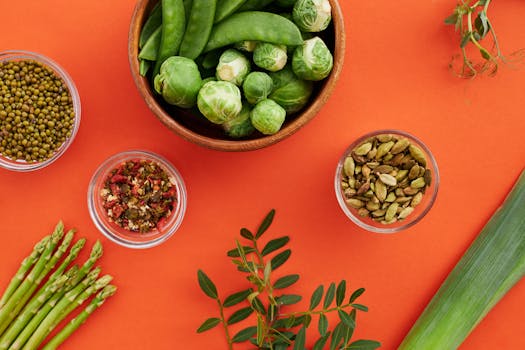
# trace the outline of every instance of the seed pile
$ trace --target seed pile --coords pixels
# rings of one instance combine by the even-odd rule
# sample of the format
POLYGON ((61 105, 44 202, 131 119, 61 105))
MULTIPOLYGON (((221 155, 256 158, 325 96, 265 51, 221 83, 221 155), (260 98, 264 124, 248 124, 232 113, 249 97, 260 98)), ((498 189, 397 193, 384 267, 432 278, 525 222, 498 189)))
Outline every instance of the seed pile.
POLYGON ((65 83, 49 68, 38 62, 30 60, 0 62, 0 152, 3 156, 15 160, 31 162, 43 161, 51 158, 58 149, 71 135, 74 124, 75 115, 71 95, 65 83))
POLYGON ((408 217, 422 200, 426 189, 431 184, 432 172, 426 167, 427 161, 424 153, 421 149, 406 138, 388 134, 382 134, 370 138, 358 145, 344 161, 341 185, 347 205, 357 210, 360 217, 369 217, 383 224, 391 224, 408 217))

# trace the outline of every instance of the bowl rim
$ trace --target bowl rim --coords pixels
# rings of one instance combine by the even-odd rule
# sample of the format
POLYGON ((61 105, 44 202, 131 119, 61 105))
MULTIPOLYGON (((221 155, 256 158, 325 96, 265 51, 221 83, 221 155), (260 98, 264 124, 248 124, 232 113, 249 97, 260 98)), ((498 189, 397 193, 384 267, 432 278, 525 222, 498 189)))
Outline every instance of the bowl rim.
POLYGON ((338 204, 347 217, 358 226, 368 231, 377 233, 388 234, 396 233, 407 229, 413 226, 423 219, 433 206, 436 200, 440 184, 440 175, 437 162, 433 154, 426 144, 417 137, 405 131, 397 129, 378 129, 364 134, 356 139, 347 147, 339 158, 336 168, 334 179, 334 189, 338 204), (409 139, 417 144, 425 153, 431 165, 432 172, 432 180, 433 186, 431 186, 432 190, 431 194, 425 194, 425 196, 430 195, 425 207, 414 217, 410 220, 405 219, 404 224, 397 226, 373 226, 363 221, 346 205, 340 185, 343 168, 344 159, 348 156, 355 147, 370 137, 380 134, 393 134, 400 135, 409 139))
POLYGON ((132 15, 128 37, 128 59, 133 79, 140 94, 155 117, 171 131, 188 141, 210 149, 222 151, 250 151, 260 149, 274 144, 293 134, 315 117, 331 95, 338 80, 343 67, 346 48, 346 35, 344 25, 344 20, 341 8, 337 0, 329 0, 332 8, 332 21, 336 38, 334 42, 334 65, 329 77, 325 81, 318 93, 318 97, 301 112, 301 118, 296 118, 286 125, 276 134, 263 136, 259 138, 246 140, 235 140, 217 139, 200 134, 187 128, 163 111, 152 95, 147 92, 149 90, 146 78, 139 75, 139 63, 137 59, 138 51, 138 38, 140 34, 140 26, 134 24, 143 22, 145 15, 145 9, 149 0, 138 0, 132 15))
POLYGON ((53 60, 45 55, 36 52, 25 50, 6 50, 0 52, 0 61, 8 61, 13 59, 27 59, 34 60, 47 66, 53 70, 63 81, 66 85, 72 98, 75 115, 74 123, 71 132, 71 136, 67 138, 50 158, 44 161, 28 163, 23 161, 12 160, 0 154, 0 166, 8 170, 22 172, 28 172, 38 170, 48 166, 54 162, 63 155, 73 142, 77 134, 80 127, 81 117, 81 100, 76 86, 73 80, 66 70, 53 60))
POLYGON ((187 207, 187 190, 182 176, 178 170, 172 163, 162 156, 151 151, 145 150, 133 149, 116 153, 105 159, 98 167, 93 174, 89 183, 87 193, 87 203, 90 216, 97 229, 108 239, 117 244, 128 248, 141 249, 151 248, 161 244, 170 238, 180 227, 184 218, 187 207), (121 230, 122 234, 115 233, 115 229, 108 225, 101 217, 103 214, 98 211, 97 201, 99 188, 96 184, 102 179, 116 166, 121 163, 132 159, 144 159, 153 161, 158 163, 169 175, 175 179, 177 192, 177 206, 173 211, 169 220, 169 225, 164 232, 160 232, 154 235, 143 235, 141 240, 137 240, 140 236, 124 229, 121 230), (134 240, 130 238, 136 236, 134 240), (130 237, 128 240, 126 236, 130 237))

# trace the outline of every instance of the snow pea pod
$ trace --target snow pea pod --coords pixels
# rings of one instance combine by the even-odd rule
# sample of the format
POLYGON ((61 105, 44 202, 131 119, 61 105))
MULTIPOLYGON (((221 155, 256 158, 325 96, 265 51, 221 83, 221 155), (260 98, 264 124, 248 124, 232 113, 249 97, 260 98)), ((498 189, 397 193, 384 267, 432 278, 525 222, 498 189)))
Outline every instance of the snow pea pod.
POLYGON ((239 9, 239 11, 245 11, 260 10, 262 9, 274 1, 275 0, 247 0, 239 9))
POLYGON ((287 19, 279 15, 271 13, 258 11, 248 11, 234 14, 222 21, 216 24, 213 28, 206 46, 204 52, 246 40, 262 41, 276 44, 297 46, 303 43, 300 31, 294 23, 287 19))
POLYGON ((180 48, 179 55, 192 59, 194 59, 200 55, 207 43, 214 22, 217 0, 193 0, 193 2, 185 31, 180 48))
POLYGON ((219 0, 217 4, 216 12, 214 21, 215 23, 219 22, 227 17, 233 13, 243 5, 248 0, 219 0))
POLYGON ((177 55, 184 34, 186 23, 186 19, 184 5, 182 0, 162 0, 161 9, 162 7, 162 23, 161 38, 155 66, 153 72, 153 78, 157 75, 164 60, 171 56, 177 55))
POLYGON ((139 53, 139 59, 145 60, 156 61, 161 39, 161 26, 158 26, 156 29, 146 42, 142 48, 139 53))
POLYGON ((152 10, 148 18, 144 24, 141 31, 139 38, 139 48, 142 48, 146 43, 149 38, 162 23, 162 12, 161 7, 159 1, 152 10))
POLYGON ((145 60, 140 60, 139 69, 139 74, 142 76, 146 76, 147 72, 149 69, 151 65, 151 61, 145 60))

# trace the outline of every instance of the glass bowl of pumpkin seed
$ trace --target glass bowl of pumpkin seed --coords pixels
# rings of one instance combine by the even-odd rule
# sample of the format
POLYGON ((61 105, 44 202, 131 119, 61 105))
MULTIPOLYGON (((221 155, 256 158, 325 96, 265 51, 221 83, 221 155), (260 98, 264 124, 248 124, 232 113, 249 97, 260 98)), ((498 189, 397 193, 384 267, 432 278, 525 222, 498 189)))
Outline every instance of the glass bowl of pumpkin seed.
POLYGON ((27 51, 19 51, 11 50, 0 52, 0 167, 10 170, 26 172, 40 169, 47 166, 57 160, 70 146, 79 128, 81 111, 80 100, 75 84, 65 70, 52 60, 38 53, 27 51))
POLYGON ((395 233, 413 226, 427 214, 436 200, 440 181, 437 163, 429 148, 418 138, 404 131, 388 129, 370 132, 358 138, 345 150, 337 165, 334 184, 337 200, 343 212, 358 226, 369 231, 380 233, 395 233))

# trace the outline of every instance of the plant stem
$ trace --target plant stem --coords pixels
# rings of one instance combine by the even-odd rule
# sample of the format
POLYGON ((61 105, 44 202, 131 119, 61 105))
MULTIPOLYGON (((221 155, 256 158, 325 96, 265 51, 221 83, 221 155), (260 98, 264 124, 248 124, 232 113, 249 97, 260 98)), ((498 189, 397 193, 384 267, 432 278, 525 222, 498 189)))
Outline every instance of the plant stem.
POLYGON ((229 331, 227 323, 225 317, 224 312, 224 308, 219 298, 217 301, 219 307, 220 315, 220 319, 224 329, 227 342, 229 350, 233 350, 233 345, 229 331))

